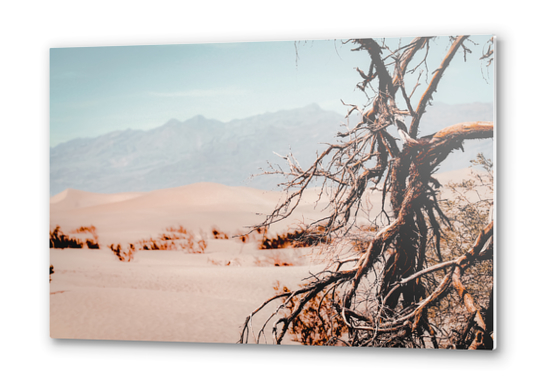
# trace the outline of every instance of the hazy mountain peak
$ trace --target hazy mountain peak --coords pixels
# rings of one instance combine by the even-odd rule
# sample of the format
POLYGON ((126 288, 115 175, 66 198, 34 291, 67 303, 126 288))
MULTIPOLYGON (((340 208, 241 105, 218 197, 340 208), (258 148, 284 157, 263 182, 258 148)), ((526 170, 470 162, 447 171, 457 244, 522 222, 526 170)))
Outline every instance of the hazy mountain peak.
MULTIPOLYGON (((192 184, 198 182, 213 182, 231 186, 245 185, 256 188, 271 189, 283 180, 273 176, 257 177, 247 184, 250 176, 268 169, 268 162, 283 165, 282 160, 272 153, 285 154, 292 151, 302 166, 306 167, 314 161, 315 153, 322 150, 322 143, 331 143, 345 118, 338 113, 324 110, 317 104, 313 103, 301 108, 258 115, 225 123, 198 115, 183 122, 173 118, 160 127, 144 131, 130 129, 117 131, 93 138, 79 138, 50 149, 50 192, 52 196, 68 188, 91 192, 111 193, 126 192, 141 192, 192 184)), ((421 134, 425 135, 457 122, 480 120, 492 121, 492 105, 479 103, 455 106, 436 104, 429 108, 422 121, 421 134)), ((465 153, 453 153, 443 164, 442 171, 465 168, 476 154, 483 151, 487 157, 492 157, 492 140, 465 143, 465 153)))
POLYGON ((208 120, 203 115, 199 114, 185 121, 186 122, 190 122, 192 121, 197 122, 204 121, 208 120))
POLYGON ((312 103, 308 105, 302 108, 302 109, 310 111, 323 111, 323 109, 316 103, 312 103))
POLYGON ((182 123, 177 119, 173 118, 169 120, 162 126, 169 126, 178 125, 182 123))

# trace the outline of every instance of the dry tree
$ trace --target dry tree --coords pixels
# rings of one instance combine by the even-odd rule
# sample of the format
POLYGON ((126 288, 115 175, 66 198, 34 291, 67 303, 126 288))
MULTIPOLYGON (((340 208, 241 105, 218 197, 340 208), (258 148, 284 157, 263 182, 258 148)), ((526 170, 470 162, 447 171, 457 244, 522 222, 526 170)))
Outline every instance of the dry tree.
MULTIPOLYGON (((322 218, 309 225, 324 237, 339 241, 355 237, 359 233, 356 218, 363 210, 364 196, 377 187, 383 194, 378 229, 366 243, 345 260, 336 253, 323 271, 312 276, 297 290, 285 289, 266 301, 249 315, 243 325, 239 343, 270 342, 266 333, 269 327, 274 343, 280 345, 307 308, 325 308, 326 314, 313 316, 328 332, 326 345, 372 346, 391 347, 493 349, 493 283, 491 278, 484 280, 484 289, 477 293, 470 292, 463 280, 478 263, 493 261, 493 221, 486 222, 463 253, 452 257, 443 238, 453 225, 439 204, 440 184, 433 174, 452 151, 462 148, 463 141, 493 138, 493 122, 467 121, 442 128, 432 135, 419 137, 420 122, 452 59, 459 54, 465 57, 472 53, 472 42, 465 36, 450 37, 450 43, 437 69, 427 76, 427 87, 415 103, 414 92, 419 86, 422 73, 427 73, 427 60, 434 37, 419 37, 395 49, 388 47, 385 40, 353 39, 343 42, 355 46, 352 50, 366 52, 370 58, 370 65, 366 71, 356 67, 362 81, 356 86, 368 96, 368 102, 363 108, 349 103, 347 117, 357 110, 362 120, 353 128, 337 133, 337 143, 329 144, 308 169, 302 169, 292 153, 283 157, 289 167, 285 169, 273 165, 267 173, 284 175, 286 181, 282 184, 288 196, 257 228, 265 228, 289 217, 299 204, 305 191, 317 182, 321 187, 320 194, 328 193, 329 205, 322 218), (408 91, 404 79, 409 76, 418 81, 408 91), (263 315, 262 325, 256 325, 256 315, 263 315), (484 307, 477 299, 481 291, 484 307), (264 316, 265 308, 273 313, 264 316)), ((485 46, 480 59, 490 65, 493 59, 493 39, 485 46)), ((485 268, 486 273, 492 274, 492 268, 485 268)))

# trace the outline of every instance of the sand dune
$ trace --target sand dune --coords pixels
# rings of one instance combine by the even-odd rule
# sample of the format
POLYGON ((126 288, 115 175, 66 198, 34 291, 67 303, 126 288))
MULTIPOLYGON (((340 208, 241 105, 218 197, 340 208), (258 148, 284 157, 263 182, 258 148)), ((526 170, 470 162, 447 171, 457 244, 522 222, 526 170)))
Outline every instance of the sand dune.
POLYGON ((63 210, 88 207, 119 202, 135 198, 141 195, 141 193, 134 192, 111 194, 106 194, 87 192, 69 188, 54 196, 50 200, 51 208, 57 210, 63 210))
MULTIPOLYGON (((107 244, 136 242, 142 238, 159 235, 168 227, 181 225, 197 233, 201 231, 207 234, 215 227, 227 232, 246 233, 251 226, 261 223, 267 214, 271 213, 278 203, 286 195, 277 191, 267 191, 246 187, 232 187, 214 183, 199 183, 191 185, 148 192, 109 194, 99 194, 69 189, 51 198, 50 213, 51 229, 58 225, 65 231, 73 230, 81 226, 95 225, 102 242, 107 244)), ((301 224, 307 224, 323 217, 329 197, 323 195, 316 206, 319 189, 313 188, 306 191, 302 201, 293 215, 286 220, 271 227, 271 233, 279 233, 301 224)), ((381 191, 371 191, 366 194, 364 209, 358 213, 358 224, 368 224, 381 210, 381 191)), ((469 176, 471 170, 465 169, 436 175, 445 184, 451 180, 460 180, 469 176)))
MULTIPOLYGON (((217 240, 211 234, 211 228, 216 227, 230 234, 246 231, 248 226, 260 223, 285 195, 246 187, 232 187, 211 183, 199 183, 192 185, 143 193, 97 194, 69 189, 51 198, 50 212, 51 228, 60 225, 65 234, 81 226, 95 225, 101 246, 100 250, 78 249, 51 249, 50 260, 55 269, 50 286, 51 336, 57 338, 218 342, 233 343, 238 340, 240 328, 246 316, 274 293, 273 286, 278 281, 294 289, 306 277, 323 268, 315 260, 312 249, 259 250, 257 242, 242 243, 239 239, 217 240), (132 262, 122 262, 106 247, 110 244, 126 244, 163 233, 166 227, 182 225, 194 232, 196 240, 204 239, 208 245, 204 254, 188 254, 182 251, 137 251, 132 262), (275 267, 275 260, 286 261, 294 266, 275 267)), ((272 231, 283 232, 290 226, 322 217, 327 197, 317 206, 318 189, 310 189, 295 214, 288 220, 276 226, 272 231)), ((373 190, 365 202, 367 209, 360 216, 360 223, 380 211, 381 193, 373 190)), ((436 176, 443 182, 464 179, 469 173, 469 169, 436 176)))
MULTIPOLYGON (((273 286, 277 281, 295 288, 312 269, 322 268, 311 264, 311 249, 259 250, 256 241, 244 243, 237 239, 215 240, 210 229, 216 227, 232 235, 262 221, 261 213, 271 213, 282 193, 243 187, 231 187, 210 183, 200 183, 192 185, 143 193, 105 195, 73 190, 67 190, 51 198, 50 217, 52 228, 59 224, 66 234, 81 226, 95 225, 102 249, 51 249, 51 261, 55 269, 51 284, 51 336, 55 338, 221 342, 237 342, 239 335, 240 327, 248 314, 274 293, 273 286), (131 262, 120 262, 107 246, 114 243, 126 244, 163 233, 166 227, 181 225, 193 231, 197 239, 204 239, 208 245, 204 254, 188 254, 181 251, 138 251, 131 262), (274 267, 274 260, 286 261, 294 266, 274 267)), ((276 231, 282 231, 314 210, 315 191, 309 191, 300 212, 287 222, 277 227, 276 231)))
MULTIPOLYGON (((68 189, 52 197, 50 201, 52 211, 93 207, 107 204, 107 210, 128 210, 141 207, 151 207, 156 210, 165 207, 175 207, 186 209, 208 210, 212 211, 247 205, 252 206, 274 207, 281 198, 283 192, 261 190, 248 187, 232 187, 215 183, 203 182, 190 185, 147 192, 142 192, 103 194, 81 191, 73 189, 68 189)), ((304 195, 303 201, 307 204, 311 204, 316 201, 318 188, 310 188, 304 195)), ((325 195, 322 201, 326 202, 325 195)))
MULTIPOLYGON (((232 232, 246 232, 248 227, 262 222, 266 214, 270 214, 282 196, 281 192, 260 190, 247 187, 231 187, 213 183, 199 183, 191 185, 142 193, 126 193, 106 195, 74 190, 67 190, 51 198, 50 215, 51 228, 57 225, 68 231, 83 225, 95 225, 102 239, 109 243, 118 242, 133 242, 143 237, 154 236, 163 232, 166 227, 181 225, 193 231, 210 233, 211 228, 216 227, 222 230, 232 232)), ((272 231, 281 232, 295 224, 316 219, 315 212, 316 190, 309 190, 301 205, 299 211, 288 220, 274 227, 272 231)), ((326 201, 325 197, 316 209, 316 213, 322 210, 326 201)))

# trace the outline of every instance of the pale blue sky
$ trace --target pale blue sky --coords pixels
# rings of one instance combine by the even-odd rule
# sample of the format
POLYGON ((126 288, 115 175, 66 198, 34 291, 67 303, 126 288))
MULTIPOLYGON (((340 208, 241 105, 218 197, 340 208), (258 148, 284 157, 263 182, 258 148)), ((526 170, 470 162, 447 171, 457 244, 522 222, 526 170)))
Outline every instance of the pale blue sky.
MULTIPOLYGON (((297 60, 294 41, 280 42, 204 44, 74 48, 53 48, 50 52, 50 142, 51 146, 79 137, 93 137, 112 131, 130 128, 143 130, 155 128, 174 118, 183 121, 197 115, 224 121, 285 109, 291 109, 317 103, 323 108, 345 114, 346 110, 340 100, 362 106, 367 99, 354 85, 361 80, 353 67, 367 68, 369 62, 367 52, 351 52, 352 44, 343 45, 340 41, 313 41, 297 43, 297 60)), ((434 101, 451 104, 493 101, 493 66, 484 78, 479 58, 482 47, 490 36, 475 36, 471 38, 480 45, 469 44, 473 51, 465 64, 462 55, 457 55, 435 94, 434 101)), ((436 69, 449 45, 448 37, 443 37, 431 42, 434 51, 429 61, 430 71, 436 69)), ((385 39, 391 47, 399 42, 395 39, 385 39)), ((404 45, 411 38, 402 38, 404 45)))

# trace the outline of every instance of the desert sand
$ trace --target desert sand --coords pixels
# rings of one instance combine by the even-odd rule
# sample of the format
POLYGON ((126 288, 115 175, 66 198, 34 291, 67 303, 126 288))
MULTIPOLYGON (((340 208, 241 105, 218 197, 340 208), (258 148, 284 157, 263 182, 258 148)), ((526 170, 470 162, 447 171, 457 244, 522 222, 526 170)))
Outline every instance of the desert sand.
MULTIPOLYGON (((260 250, 256 238, 245 243, 230 236, 246 232, 248 227, 262 222, 265 214, 270 213, 283 196, 280 192, 259 190, 246 187, 232 187, 211 183, 199 183, 182 187, 138 193, 100 194, 69 189, 50 198, 50 220, 51 230, 58 226, 69 236, 84 237, 89 234, 74 234, 74 230, 82 226, 95 226, 101 249, 50 249, 50 262, 54 267, 50 289, 50 334, 52 338, 173 341, 223 343, 234 343, 238 341, 242 324, 249 313, 274 294, 273 286, 279 283, 295 289, 306 277, 323 269, 326 263, 315 248, 292 248, 276 250, 260 250), (193 233, 195 239, 206 241, 205 253, 188 253, 182 250, 140 250, 135 253, 132 262, 121 262, 109 248, 109 244, 121 244, 123 248, 142 239, 159 236, 168 227, 181 225, 193 233), (229 235, 230 239, 215 239, 212 234, 213 227, 229 235), (289 266, 274 266, 285 262, 289 266)), ((299 208, 291 218, 271 228, 271 233, 282 233, 301 223, 308 223, 322 216, 326 201, 325 195, 316 206, 318 189, 309 190, 299 208)), ((365 204, 370 208, 359 220, 363 224, 371 214, 378 212, 381 195, 377 190, 370 194, 365 204)), ((469 169, 440 175, 441 181, 460 180, 469 174, 469 169)))

